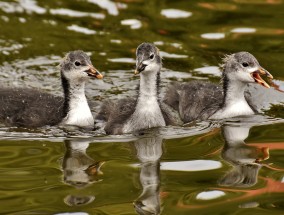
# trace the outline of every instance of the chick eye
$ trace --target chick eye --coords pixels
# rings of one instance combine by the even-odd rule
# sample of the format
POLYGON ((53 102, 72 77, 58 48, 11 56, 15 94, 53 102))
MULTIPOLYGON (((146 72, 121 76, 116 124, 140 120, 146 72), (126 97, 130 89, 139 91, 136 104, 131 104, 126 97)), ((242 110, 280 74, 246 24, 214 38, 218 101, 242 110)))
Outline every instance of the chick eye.
POLYGON ((152 59, 154 59, 154 54, 151 54, 149 58, 152 59))
POLYGON ((242 63, 243 68, 244 67, 248 67, 249 65, 249 64, 245 62, 246 63, 242 63))
POLYGON ((82 64, 78 61, 76 61, 75 64, 76 66, 80 66, 82 64))

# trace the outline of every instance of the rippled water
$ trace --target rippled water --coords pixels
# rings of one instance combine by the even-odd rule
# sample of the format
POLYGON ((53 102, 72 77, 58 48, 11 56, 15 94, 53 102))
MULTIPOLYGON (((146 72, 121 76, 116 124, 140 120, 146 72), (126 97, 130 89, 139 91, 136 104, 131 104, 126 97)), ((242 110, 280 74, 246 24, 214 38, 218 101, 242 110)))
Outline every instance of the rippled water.
POLYGON ((284 208, 284 119, 284 109, 281 105, 284 100, 283 64, 284 54, 284 0, 178 1, 153 0, 149 1, 135 0, 84 0, 78 1, 0 0, 0 74, 1 86, 38 88, 54 94, 62 94, 57 66, 65 53, 71 50, 82 49, 90 54, 93 63, 105 76, 104 80, 92 80, 88 83, 86 91, 92 110, 95 115, 102 100, 109 98, 115 99, 134 95, 138 79, 133 73, 135 62, 135 49, 140 43, 146 41, 155 43, 163 57, 162 92, 170 81, 187 81, 195 79, 208 80, 218 83, 220 75, 219 64, 223 55, 240 51, 248 51, 257 57, 262 66, 271 72, 275 79, 270 90, 259 87, 251 86, 250 92, 258 102, 258 108, 265 108, 264 115, 233 119, 218 123, 204 122, 188 125, 182 128, 172 127, 151 130, 142 135, 105 136, 101 131, 86 133, 82 131, 68 131, 52 127, 46 127, 33 130, 0 126, 0 214, 75 214, 79 215, 106 214, 284 214, 284 208))

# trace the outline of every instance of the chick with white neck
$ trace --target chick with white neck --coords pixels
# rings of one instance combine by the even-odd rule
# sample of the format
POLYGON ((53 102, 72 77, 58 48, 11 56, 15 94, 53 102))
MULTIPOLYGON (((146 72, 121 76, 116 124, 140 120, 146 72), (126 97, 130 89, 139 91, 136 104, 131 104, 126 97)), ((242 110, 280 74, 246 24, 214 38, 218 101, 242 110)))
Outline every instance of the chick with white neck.
POLYGON ((248 102, 245 96, 245 89, 249 83, 257 83, 267 88, 271 87, 259 76, 261 75, 265 75, 270 78, 274 78, 270 73, 260 66, 258 62, 254 56, 247 52, 239 52, 234 54, 226 56, 224 59, 222 79, 223 86, 207 82, 195 81, 187 83, 176 83, 169 87, 164 98, 164 102, 179 112, 180 116, 184 123, 187 123, 196 120, 201 120, 212 119, 216 120, 240 116, 243 115, 251 115, 257 112, 253 109, 253 101, 248 102))
POLYGON ((136 55, 137 57, 135 74, 140 74, 140 87, 136 107, 134 112, 122 129, 125 134, 132 131, 155 127, 165 126, 166 124, 160 107, 159 100, 159 95, 158 91, 160 75, 160 71, 162 66, 161 59, 159 52, 157 48, 151 44, 143 43, 137 49, 136 55))
POLYGON ((94 127, 94 119, 88 104, 87 99, 85 95, 85 84, 89 78, 89 76, 93 76, 98 78, 102 78, 102 76, 93 66, 89 57, 85 53, 81 52, 73 52, 75 53, 70 53, 60 65, 61 69, 61 75, 62 83, 64 91, 64 104, 65 116, 60 124, 65 125, 75 125, 81 127, 87 127, 91 128, 94 127))
POLYGON ((254 56, 247 52, 240 52, 235 54, 224 57, 224 69, 222 81, 223 81, 223 91, 224 93, 223 102, 220 109, 215 112, 209 119, 220 119, 238 116, 245 115, 251 115, 256 113, 248 103, 245 97, 245 91, 248 83, 257 83, 267 88, 271 87, 261 78, 259 74, 267 75, 270 78, 274 78, 270 73, 260 66, 258 62, 254 56))
POLYGON ((104 129, 107 134, 117 134, 130 133, 134 131, 163 126, 170 124, 176 124, 179 122, 178 114, 172 114, 172 110, 160 102, 159 97, 159 92, 160 72, 162 65, 161 58, 159 54, 159 50, 152 43, 143 43, 138 46, 136 53, 136 67, 135 74, 140 74, 140 81, 138 94, 136 98, 131 98, 121 99, 117 101, 105 101, 101 107, 101 109, 96 118, 97 120, 101 120, 105 124, 104 129))
POLYGON ((90 129, 94 127, 94 120, 89 107, 85 94, 85 83, 91 76, 99 79, 104 78, 93 66, 88 55, 82 51, 72 51, 67 54, 60 65, 61 80, 64 96, 62 97, 39 91, 34 89, 16 88, 12 89, 4 88, 0 90, 0 122, 1 122, 8 126, 13 126, 33 128, 49 125, 69 125, 81 127, 90 129))

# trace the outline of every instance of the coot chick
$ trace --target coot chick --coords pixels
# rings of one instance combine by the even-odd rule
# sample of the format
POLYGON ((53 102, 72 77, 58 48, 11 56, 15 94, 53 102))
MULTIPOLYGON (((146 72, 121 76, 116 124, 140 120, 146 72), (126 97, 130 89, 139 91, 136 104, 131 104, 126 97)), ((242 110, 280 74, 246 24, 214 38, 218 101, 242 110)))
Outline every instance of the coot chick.
POLYGON ((162 65, 162 60, 159 54, 159 50, 153 44, 147 43, 141 43, 136 50, 136 67, 135 74, 140 74, 140 79, 139 92, 137 98, 132 98, 122 99, 115 102, 113 101, 108 101, 104 102, 97 116, 97 120, 102 120, 106 122, 104 129, 107 134, 121 134, 156 127, 164 126, 167 124, 175 124, 175 119, 171 114, 168 107, 160 103, 159 94, 160 72, 162 65))
POLYGON ((249 82, 250 83, 257 83, 267 88, 271 87, 260 77, 260 74, 266 75, 270 78, 274 78, 271 74, 263 68, 260 65, 254 56, 247 52, 240 52, 226 56, 223 60, 223 70, 222 79, 223 87, 219 85, 207 82, 195 81, 187 83, 176 83, 168 88, 164 98, 164 102, 179 112, 180 116, 184 123, 196 120, 216 119, 221 119, 245 115, 250 115, 255 113, 257 111, 253 108, 253 104, 245 98, 245 90, 249 82))
POLYGON ((82 51, 73 51, 68 53, 60 64, 61 79, 64 95, 64 97, 57 96, 36 90, 23 88, 13 89, 4 88, 0 90, 0 122, 8 126, 12 126, 32 128, 40 127, 46 125, 70 125, 87 128, 94 128, 94 120, 85 95, 85 83, 91 76, 99 79, 104 78, 93 66, 88 55, 82 51))

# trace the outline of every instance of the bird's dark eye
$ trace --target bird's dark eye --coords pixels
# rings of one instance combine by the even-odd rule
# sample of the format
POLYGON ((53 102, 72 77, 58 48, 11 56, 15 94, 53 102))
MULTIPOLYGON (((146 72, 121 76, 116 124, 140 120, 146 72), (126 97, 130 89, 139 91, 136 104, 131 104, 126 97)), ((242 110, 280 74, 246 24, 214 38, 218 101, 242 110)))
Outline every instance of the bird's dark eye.
POLYGON ((82 64, 78 61, 76 61, 75 64, 76 66, 80 66, 82 64))
POLYGON ((149 58, 152 59, 154 59, 154 54, 151 54, 149 58))
POLYGON ((248 67, 249 65, 249 64, 245 62, 246 63, 242 63, 243 68, 244 67, 248 67))

